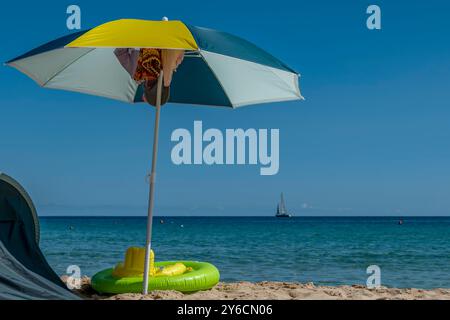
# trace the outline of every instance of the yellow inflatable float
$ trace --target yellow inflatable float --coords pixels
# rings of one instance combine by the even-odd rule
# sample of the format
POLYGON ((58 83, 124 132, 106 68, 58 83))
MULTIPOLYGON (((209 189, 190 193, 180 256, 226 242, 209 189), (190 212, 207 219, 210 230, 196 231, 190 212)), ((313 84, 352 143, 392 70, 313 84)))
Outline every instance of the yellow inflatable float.
MULTIPOLYGON (((193 261, 176 261, 154 262, 154 251, 150 252, 149 290, 175 290, 183 292, 191 292, 210 289, 218 283, 220 278, 220 274, 216 267, 209 263, 193 261)), ((122 293, 138 293, 142 291, 145 255, 145 248, 132 247, 127 249, 124 262, 119 262, 115 267, 101 271, 93 276, 91 282, 92 287, 98 292, 115 294, 122 293)))

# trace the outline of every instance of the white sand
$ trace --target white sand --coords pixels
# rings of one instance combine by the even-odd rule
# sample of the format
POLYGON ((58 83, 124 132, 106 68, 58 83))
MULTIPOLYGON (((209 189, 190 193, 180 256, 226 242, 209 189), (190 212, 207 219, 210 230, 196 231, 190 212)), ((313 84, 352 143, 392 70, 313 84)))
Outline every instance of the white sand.
POLYGON ((101 296, 95 293, 90 286, 90 278, 84 277, 82 282, 84 286, 77 292, 88 299, 132 300, 154 300, 158 299, 185 300, 200 300, 204 299, 223 300, 246 300, 250 299, 261 300, 273 299, 276 300, 387 300, 424 300, 428 299, 445 300, 450 300, 450 289, 435 289, 431 290, 413 289, 399 289, 382 287, 378 289, 368 289, 363 286, 344 286, 336 287, 316 286, 311 283, 305 284, 286 282, 264 282, 256 283, 248 282, 226 283, 220 283, 212 289, 207 291, 202 291, 190 294, 185 294, 175 291, 154 291, 145 296, 141 294, 122 294, 110 296, 101 296))

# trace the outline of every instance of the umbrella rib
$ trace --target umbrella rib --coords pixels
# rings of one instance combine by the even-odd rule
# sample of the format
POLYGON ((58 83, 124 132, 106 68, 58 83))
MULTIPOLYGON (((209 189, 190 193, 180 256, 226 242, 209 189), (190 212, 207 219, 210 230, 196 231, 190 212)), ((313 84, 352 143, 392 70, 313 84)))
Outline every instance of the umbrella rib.
MULTIPOLYGON (((298 79, 300 76, 300 74, 296 72, 293 72, 292 74, 297 76, 296 87, 297 90, 298 88, 298 92, 295 92, 295 95, 298 96, 299 99, 303 99, 304 100, 303 96, 301 94, 300 89, 298 83, 298 79)), ((272 68, 268 67, 269 71, 276 77, 283 82, 288 85, 290 85, 290 83, 289 83, 279 75, 275 72, 272 70, 277 68, 272 68)))
POLYGON ((202 54, 202 50, 199 50, 200 55, 202 59, 211 71, 214 76, 219 84, 225 95, 229 101, 231 105, 232 109, 235 109, 235 106, 224 87, 223 86, 220 80, 216 74, 202 54))
POLYGON ((60 74, 70 66, 88 54, 94 50, 95 50, 95 48, 91 48, 90 50, 84 53, 78 57, 74 60, 69 63, 61 69, 56 72, 46 81, 42 84, 42 87, 44 87, 52 80, 58 75, 60 74))

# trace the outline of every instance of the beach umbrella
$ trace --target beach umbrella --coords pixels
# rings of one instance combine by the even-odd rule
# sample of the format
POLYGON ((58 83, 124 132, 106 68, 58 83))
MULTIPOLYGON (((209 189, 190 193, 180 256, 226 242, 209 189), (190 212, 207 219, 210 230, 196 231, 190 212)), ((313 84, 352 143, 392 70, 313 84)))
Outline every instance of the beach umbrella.
MULTIPOLYGON (((130 19, 122 19, 109 22, 88 30, 70 34, 40 46, 6 63, 27 75, 44 88, 60 89, 95 95, 132 103, 142 102, 143 85, 136 82, 122 66, 113 51, 118 48, 141 48, 180 49, 185 50, 185 58, 173 76, 169 102, 174 103, 227 107, 233 109, 247 105, 303 99, 299 87, 299 74, 275 57, 253 44, 239 37, 227 33, 205 28, 188 25, 180 21, 154 21, 130 19)), ((154 192, 159 127, 162 75, 161 73, 158 80, 153 148, 150 182, 143 292, 147 294, 149 259, 153 214, 154 192)))

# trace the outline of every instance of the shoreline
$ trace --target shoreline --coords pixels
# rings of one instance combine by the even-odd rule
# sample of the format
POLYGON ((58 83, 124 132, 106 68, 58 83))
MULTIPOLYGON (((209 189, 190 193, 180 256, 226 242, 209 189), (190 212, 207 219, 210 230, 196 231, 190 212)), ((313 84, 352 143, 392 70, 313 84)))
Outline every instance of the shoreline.
MULTIPOLYGON (((375 289, 370 289, 361 285, 327 286, 317 286, 312 283, 276 282, 269 281, 265 282, 221 282, 212 289, 188 294, 170 290, 164 291, 153 291, 145 296, 141 294, 133 293, 105 296, 107 295, 99 295, 90 287, 90 277, 82 277, 82 288, 74 292, 86 299, 101 300, 450 300, 450 288, 445 289, 441 288, 428 290, 415 288, 402 289, 382 287, 375 289)), ((63 283, 68 277, 62 277, 63 283)))

